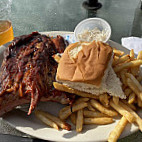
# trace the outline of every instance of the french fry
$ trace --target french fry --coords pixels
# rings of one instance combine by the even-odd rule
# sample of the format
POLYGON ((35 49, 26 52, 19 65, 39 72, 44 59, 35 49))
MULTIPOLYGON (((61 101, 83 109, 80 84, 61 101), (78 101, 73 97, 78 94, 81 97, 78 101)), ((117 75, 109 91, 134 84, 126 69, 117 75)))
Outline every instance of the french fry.
POLYGON ((128 99, 128 103, 131 104, 135 102, 136 96, 134 92, 133 92, 129 95, 128 99))
POLYGON ((142 60, 142 52, 141 50, 138 54, 137 58, 138 60, 142 60))
POLYGON ((87 105, 88 110, 96 112, 95 111, 97 110, 93 107, 92 106, 90 102, 88 102, 88 107, 87 105))
POLYGON ((137 79, 140 83, 142 80, 142 75, 139 75, 137 78, 137 79))
MULTIPOLYGON (((111 99, 110 104, 111 106, 123 116, 125 116, 125 117, 130 123, 134 122, 134 118, 135 119, 133 115, 129 112, 119 105, 114 104, 114 103, 111 99)), ((120 104, 120 101, 119 102, 120 104)))
POLYGON ((109 108, 106 108, 97 101, 93 99, 90 100, 92 106, 99 110, 101 112, 109 116, 113 116, 111 117, 116 116, 119 114, 116 112, 116 111, 108 109, 109 108))
POLYGON ((95 117, 109 117, 107 115, 99 112, 96 112, 84 110, 83 113, 85 117, 92 117, 90 118, 95 117))
POLYGON ((119 60, 119 56, 115 56, 115 54, 113 58, 115 60, 119 60))
POLYGON ((70 115, 71 122, 75 125, 76 123, 76 113, 75 112, 70 115))
POLYGON ((86 102, 89 101, 89 98, 83 98, 81 97, 77 99, 74 103, 74 104, 78 104, 82 102, 86 102))
POLYGON ((130 56, 131 60, 134 60, 134 49, 131 49, 130 52, 130 56))
POLYGON ((119 63, 123 63, 129 60, 130 62, 130 56, 129 55, 125 55, 119 58, 119 59, 115 61, 114 65, 121 64, 119 63))
POLYGON ((84 118, 84 124, 93 124, 102 125, 109 124, 114 122, 113 118, 108 117, 104 117, 102 118, 84 118))
POLYGON ((122 117, 119 121, 117 125, 115 127, 110 134, 108 138, 108 142, 117 142, 118 139, 126 126, 128 122, 126 118, 123 116, 122 117))
POLYGON ((114 103, 117 104, 119 103, 119 97, 112 96, 114 97, 112 98, 114 103))
MULTIPOLYGON (((136 111, 136 108, 134 104, 130 104, 125 100, 121 100, 124 104, 128 105, 132 110, 136 111)), ((136 99, 135 98, 135 100, 136 100, 136 99)))
POLYGON ((59 115, 59 117, 61 120, 65 120, 67 117, 71 115, 71 113, 79 110, 84 108, 87 107, 87 103, 85 102, 81 102, 83 103, 73 105, 72 108, 72 112, 71 111, 71 107, 69 106, 67 106, 60 110, 59 115))
POLYGON ((114 68, 115 73, 116 72, 120 72, 121 70, 133 67, 136 67, 142 65, 142 60, 133 60, 135 61, 131 61, 126 63, 122 63, 122 64, 115 67, 114 68))
POLYGON ((142 92, 139 91, 137 87, 136 85, 135 87, 135 85, 129 77, 127 80, 127 82, 128 86, 134 91, 132 92, 136 92, 135 93, 140 100, 142 101, 142 92))
POLYGON ((114 55, 113 58, 112 66, 113 66, 118 62, 119 58, 119 57, 114 55))
POLYGON ((131 68, 131 72, 133 75, 134 76, 138 76, 139 74, 140 67, 138 66, 139 67, 135 67, 131 68))
MULTIPOLYGON (((132 93, 132 90, 130 88, 126 88, 125 90, 124 88, 124 93, 127 97, 131 94, 129 93, 132 93)), ((127 81, 127 80, 126 79, 126 81, 127 81)))
POLYGON ((140 91, 141 93, 142 91, 142 86, 138 81, 132 74, 128 73, 126 73, 126 76, 130 78, 135 85, 140 91))
POLYGON ((125 75, 125 74, 127 71, 127 69, 125 69, 120 72, 120 77, 122 81, 123 84, 126 85, 127 85, 127 79, 125 75))
POLYGON ((104 93, 104 94, 99 95, 99 99, 101 103, 105 104, 106 107, 109 106, 109 98, 107 94, 108 93, 104 93))
POLYGON ((46 117, 42 114, 37 111, 35 111, 35 114, 37 118, 38 118, 44 123, 49 126, 58 130, 59 130, 59 128, 57 124, 48 118, 46 117))
POLYGON ((82 97, 91 98, 98 99, 98 96, 97 96, 87 93, 73 89, 61 84, 57 82, 53 82, 53 87, 54 85, 55 89, 66 92, 70 93, 75 94, 82 97))
POLYGON ((113 51, 114 55, 119 56, 125 55, 124 54, 124 52, 113 48, 113 51))
POLYGON ((79 110, 78 110, 77 114, 76 123, 76 130, 77 132, 81 132, 83 127, 83 109, 79 110))
POLYGON ((125 104, 120 101, 120 105, 125 109, 131 113, 135 118, 135 121, 139 127, 139 128, 142 132, 142 119, 138 116, 136 112, 134 111, 129 107, 125 104))
POLYGON ((142 101, 139 99, 137 99, 137 102, 138 106, 142 108, 142 101))
POLYGON ((55 54, 52 56, 57 63, 59 63, 61 58, 58 54, 55 54))
POLYGON ((38 113, 46 117, 56 123, 59 127, 63 129, 70 130, 71 128, 72 127, 68 124, 62 121, 57 117, 52 115, 47 112, 42 111, 38 110, 36 110, 36 113, 38 113))
POLYGON ((48 118, 54 122, 61 128, 69 131, 70 129, 71 131, 71 126, 65 122, 61 120, 57 117, 53 115, 52 115, 47 112, 36 110, 37 112, 42 114, 44 116, 48 118))

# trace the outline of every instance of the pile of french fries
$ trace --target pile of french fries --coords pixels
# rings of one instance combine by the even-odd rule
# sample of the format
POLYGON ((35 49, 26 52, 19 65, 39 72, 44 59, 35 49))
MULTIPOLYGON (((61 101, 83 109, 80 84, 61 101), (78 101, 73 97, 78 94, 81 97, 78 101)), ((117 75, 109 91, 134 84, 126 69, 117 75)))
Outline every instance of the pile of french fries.
MULTIPOLYGON (((142 51, 140 51, 136 59, 134 55, 134 50, 131 50, 129 55, 124 55, 124 52, 123 52, 119 50, 113 49, 114 54, 112 66, 117 75, 120 79, 122 83, 122 88, 124 92, 127 97, 125 100, 123 100, 117 97, 113 97, 106 93, 102 94, 99 96, 94 96, 87 93, 79 92, 81 91, 74 92, 74 90, 70 88, 70 93, 75 93, 80 96, 73 104, 72 107, 68 106, 67 106, 60 110, 59 115, 59 117, 56 117, 46 112, 40 111, 35 111, 36 116, 42 121, 49 126, 50 126, 56 129, 59 129, 59 127, 63 129, 70 130, 71 126, 65 122, 68 119, 70 119, 72 123, 76 126, 76 130, 77 132, 81 132, 83 130, 83 126, 92 124, 99 125, 104 125, 112 123, 115 121, 115 117, 119 115, 121 116, 121 118, 118 123, 110 134, 108 138, 108 142, 116 142, 119 137, 128 123, 136 123, 140 131, 142 131, 142 119, 138 116, 137 112, 138 108, 142 108, 142 86, 140 82, 142 81, 142 75, 140 75, 140 65, 142 65, 142 51)), ((55 56, 54 55, 55 60, 59 63, 60 58, 55 56)), ((65 89, 67 88, 63 88, 63 90, 65 89)))

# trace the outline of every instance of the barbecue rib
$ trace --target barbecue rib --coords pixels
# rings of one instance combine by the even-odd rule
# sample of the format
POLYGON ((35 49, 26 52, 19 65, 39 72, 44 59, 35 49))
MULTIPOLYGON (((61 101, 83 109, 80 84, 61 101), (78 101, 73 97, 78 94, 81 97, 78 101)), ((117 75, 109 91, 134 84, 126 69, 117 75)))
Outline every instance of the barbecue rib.
POLYGON ((52 57, 52 55, 58 52, 63 52, 65 48, 65 42, 61 36, 57 36, 57 38, 53 40, 45 35, 42 35, 37 32, 33 32, 32 34, 28 35, 21 36, 16 38, 11 45, 9 45, 4 53, 4 57, 3 62, 1 66, 0 77, 0 116, 7 112, 11 110, 15 107, 26 103, 30 103, 30 106, 28 114, 34 109, 36 105, 39 100, 44 101, 55 101, 64 104, 70 103, 73 99, 73 95, 72 95, 58 91, 53 88, 52 83, 54 80, 57 67, 57 64, 52 57))

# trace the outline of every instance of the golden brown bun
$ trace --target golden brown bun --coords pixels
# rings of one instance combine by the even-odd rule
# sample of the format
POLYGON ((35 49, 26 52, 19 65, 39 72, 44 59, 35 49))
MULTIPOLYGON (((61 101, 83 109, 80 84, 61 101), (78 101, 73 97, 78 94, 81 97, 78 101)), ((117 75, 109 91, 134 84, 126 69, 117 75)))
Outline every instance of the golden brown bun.
POLYGON ((79 43, 70 44, 66 49, 61 58, 60 63, 58 66, 57 73, 56 77, 57 81, 64 81, 81 82, 91 84, 96 86, 99 87, 101 86, 102 79, 107 68, 109 62, 111 58, 113 50, 112 49, 109 45, 104 43, 100 42, 93 41, 92 43, 79 43), (76 55, 75 51, 78 51, 80 48, 80 50, 76 55))
POLYGON ((91 98, 96 99, 98 99, 98 96, 93 95, 89 93, 84 92, 76 90, 77 89, 69 88, 69 87, 64 85, 57 82, 53 82, 53 85, 55 89, 66 92, 78 95, 78 96, 91 98))

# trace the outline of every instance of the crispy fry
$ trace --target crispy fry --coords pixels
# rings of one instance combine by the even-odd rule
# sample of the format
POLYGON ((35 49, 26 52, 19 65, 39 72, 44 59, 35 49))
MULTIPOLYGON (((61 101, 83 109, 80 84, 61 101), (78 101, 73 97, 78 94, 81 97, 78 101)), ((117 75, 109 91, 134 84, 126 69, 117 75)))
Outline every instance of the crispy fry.
POLYGON ((117 142, 118 139, 126 126, 128 122, 126 118, 123 116, 122 117, 119 121, 118 123, 112 131, 109 136, 108 141, 109 142, 117 142))
POLYGON ((124 93, 127 97, 131 94, 129 93, 132 93, 132 90, 130 88, 126 88, 124 91, 124 93))
POLYGON ((137 102, 138 106, 142 108, 142 101, 141 100, 137 98, 137 102))
POLYGON ((56 129, 59 130, 59 129, 56 123, 51 120, 43 115, 43 114, 38 111, 35 111, 35 113, 36 117, 40 119, 41 121, 47 125, 56 129))
POLYGON ((109 98, 107 94, 108 93, 104 93, 104 94, 99 95, 99 99, 102 104, 105 104, 106 107, 109 106, 109 98))
POLYGON ((138 116, 136 112, 135 112, 129 107, 125 104, 120 101, 120 105, 125 109, 131 113, 135 118, 135 121, 139 127, 139 128, 142 132, 142 119, 138 116))
POLYGON ((94 111, 95 113, 96 109, 94 107, 93 108, 91 104, 89 100, 87 108, 89 109, 87 110, 94 111))
POLYGON ((119 58, 119 59, 115 61, 114 65, 121 64, 119 63, 123 63, 129 60, 130 62, 130 56, 129 55, 125 55, 119 58))
MULTIPOLYGON (((133 104, 128 104, 128 105, 132 110, 136 111, 136 106, 133 104)), ((126 103, 125 102, 125 104, 126 104, 126 103)))
POLYGON ((84 124, 95 124, 102 125, 109 124, 114 122, 113 118, 108 117, 104 117, 102 118, 84 118, 84 124))
POLYGON ((63 129, 70 130, 71 128, 72 127, 68 124, 62 121, 57 117, 52 115, 47 112, 42 111, 40 110, 36 110, 36 113, 39 113, 44 116, 56 123, 59 127, 63 129))
POLYGON ((124 54, 124 52, 113 48, 114 55, 119 56, 125 55, 124 54))
POLYGON ((141 50, 138 54, 137 58, 138 60, 142 60, 142 52, 141 50))
POLYGON ((119 56, 115 56, 115 54, 113 58, 115 60, 119 60, 119 56))
MULTIPOLYGON (((128 105, 132 110, 136 111, 136 108, 134 104, 130 104, 125 100, 121 100, 124 104, 128 105)), ((136 100, 136 99, 135 98, 135 100, 136 100)))
POLYGON ((104 94, 100 94, 102 95, 99 95, 99 100, 100 102, 104 102, 104 94))
POLYGON ((133 92, 129 95, 128 99, 128 103, 131 104, 135 102, 136 96, 134 92, 133 92))
POLYGON ((130 56, 131 60, 134 60, 134 49, 131 49, 130 52, 130 56))
POLYGON ((127 61, 130 61, 130 55, 125 55, 121 57, 120 56, 118 63, 118 64, 123 63, 127 61))
POLYGON ((76 130, 77 132, 81 132, 83 127, 83 109, 79 110, 78 110, 77 114, 76 123, 76 130))
POLYGON ((129 77, 127 80, 127 82, 128 86, 134 91, 132 92, 136 92, 135 93, 138 97, 141 101, 142 99, 142 92, 139 91, 137 87, 136 85, 135 87, 135 85, 129 77))
POLYGON ((127 85, 127 79, 125 75, 125 74, 127 71, 127 69, 125 69, 120 72, 120 77, 122 81, 123 84, 126 85, 127 85))
POLYGON ((117 116, 118 114, 116 111, 108 109, 109 108, 106 108, 97 101, 93 99, 90 100, 92 106, 99 110, 101 112, 109 116, 117 116))
POLYGON ((83 98, 81 97, 77 99, 74 103, 74 104, 78 104, 82 102, 86 102, 89 101, 89 98, 83 98))
POLYGON ((142 60, 133 60, 135 61, 131 61, 126 63, 122 63, 122 64, 115 67, 114 68, 115 73, 116 72, 120 72, 121 70, 126 69, 132 67, 134 67, 142 65, 142 60))
POLYGON ((65 120, 69 115, 70 117, 71 113, 79 110, 84 108, 87 107, 87 103, 83 102, 82 103, 73 105, 72 108, 72 112, 71 111, 71 107, 69 106, 67 106, 60 110, 59 114, 59 118, 62 120, 65 120))
POLYGON ((113 101, 116 105, 117 104, 119 103, 119 97, 117 97, 113 96, 113 101))
POLYGON ((84 110, 83 113, 85 117, 107 117, 107 115, 99 112, 96 112, 84 110))
POLYGON ((141 93, 142 91, 142 86, 138 81, 132 74, 128 73, 126 73, 126 76, 130 78, 135 85, 139 90, 141 93))
POLYGON ((76 113, 75 112, 70 115, 71 122, 75 125, 76 123, 76 113))
POLYGON ((64 91, 70 93, 75 94, 82 97, 91 98, 98 99, 98 96, 97 96, 87 93, 73 89, 59 83, 55 82, 53 82, 53 87, 54 85, 55 89, 62 91, 64 91))
MULTIPOLYGON (((130 123, 134 122, 134 118, 135 119, 133 115, 129 112, 119 105, 114 104, 114 103, 111 99, 110 104, 111 106, 123 116, 125 116, 125 117, 130 123)), ((120 102, 120 101, 119 100, 119 102, 120 102)))
POLYGON ((142 80, 142 75, 139 75, 137 78, 137 79, 140 83, 142 80))
POLYGON ((52 56, 57 63, 59 63, 61 58, 58 54, 55 54, 52 56))
POLYGON ((131 68, 131 72, 133 75, 134 76, 138 76, 139 74, 140 67, 138 66, 139 67, 135 67, 131 68))
POLYGON ((119 57, 114 55, 113 58, 112 66, 113 66, 118 62, 119 58, 119 57))

